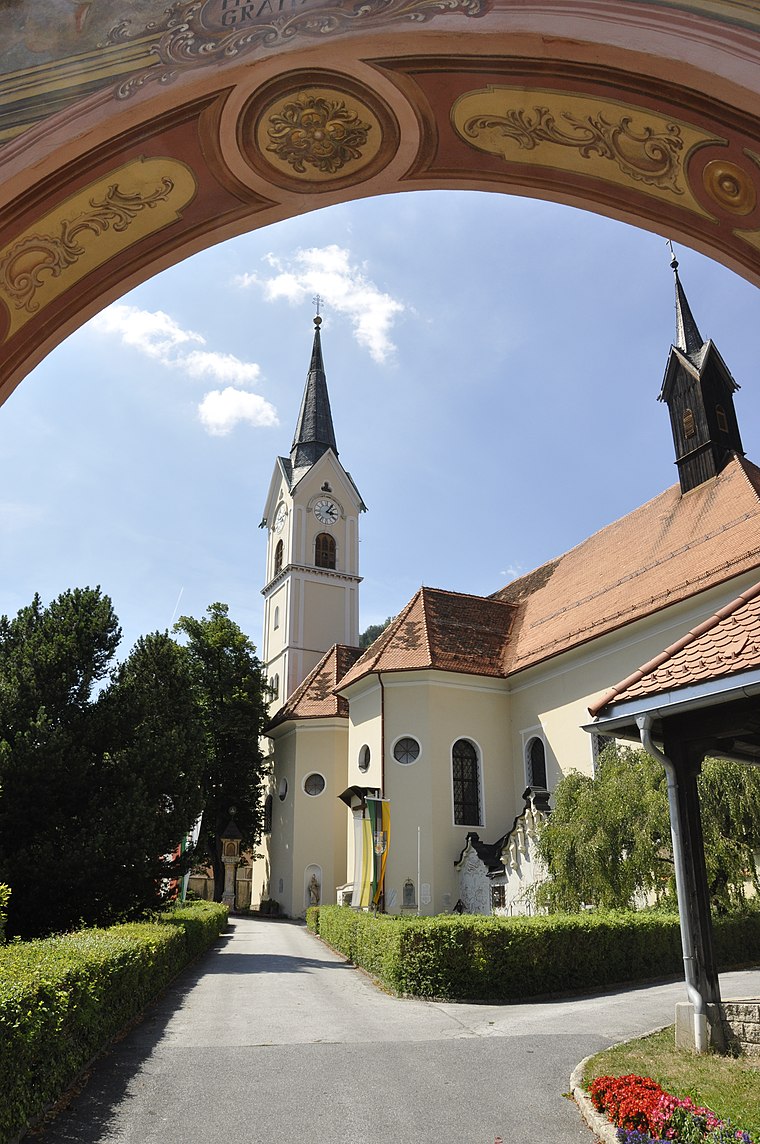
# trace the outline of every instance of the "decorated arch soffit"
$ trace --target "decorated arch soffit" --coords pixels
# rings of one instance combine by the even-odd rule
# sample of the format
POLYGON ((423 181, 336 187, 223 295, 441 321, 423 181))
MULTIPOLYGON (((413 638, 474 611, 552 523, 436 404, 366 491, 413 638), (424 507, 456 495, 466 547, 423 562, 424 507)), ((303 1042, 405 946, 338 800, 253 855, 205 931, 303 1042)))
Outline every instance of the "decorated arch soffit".
POLYGON ((318 0, 209 0, 167 6, 166 0, 3 0, 0 17, 0 399, 60 339, 107 302, 157 270, 217 240, 323 205, 375 193, 446 186, 524 193, 580 205, 687 241, 760 281, 760 0, 318 0))

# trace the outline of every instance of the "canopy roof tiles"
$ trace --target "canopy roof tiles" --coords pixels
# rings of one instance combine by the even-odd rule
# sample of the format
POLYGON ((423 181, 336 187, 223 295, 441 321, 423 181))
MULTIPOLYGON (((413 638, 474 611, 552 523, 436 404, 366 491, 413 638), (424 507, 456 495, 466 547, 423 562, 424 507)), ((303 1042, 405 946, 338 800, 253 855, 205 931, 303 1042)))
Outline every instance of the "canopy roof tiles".
POLYGON ((638 698, 647 698, 693 684, 725 678, 760 666, 760 582, 743 593, 629 676, 611 688, 589 707, 589 713, 596 718, 611 704, 638 698))

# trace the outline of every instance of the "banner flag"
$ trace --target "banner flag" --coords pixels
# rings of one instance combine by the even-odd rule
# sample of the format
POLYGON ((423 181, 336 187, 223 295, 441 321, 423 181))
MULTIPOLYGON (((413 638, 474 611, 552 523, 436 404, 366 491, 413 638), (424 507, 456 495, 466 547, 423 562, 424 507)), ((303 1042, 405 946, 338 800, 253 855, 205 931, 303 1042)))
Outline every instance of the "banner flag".
POLYGON ((372 905, 376 908, 380 905, 384 892, 384 883, 387 857, 390 841, 390 805, 388 800, 378 798, 366 797, 368 821, 370 825, 372 850, 371 855, 372 865, 371 894, 372 905))

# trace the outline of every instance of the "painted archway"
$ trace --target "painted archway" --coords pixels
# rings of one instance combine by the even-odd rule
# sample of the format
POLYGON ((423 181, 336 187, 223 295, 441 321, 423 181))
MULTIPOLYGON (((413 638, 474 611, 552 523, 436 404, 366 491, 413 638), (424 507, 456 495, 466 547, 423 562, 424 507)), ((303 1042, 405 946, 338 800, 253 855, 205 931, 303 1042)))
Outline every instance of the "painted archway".
POLYGON ((285 0, 196 0, 165 7, 166 0, 54 0, 42 9, 32 0, 22 0, 0 16, 0 401, 52 347, 101 307, 162 268, 222 239, 339 201, 398 191, 436 188, 483 189, 530 195, 582 207, 679 238, 760 283, 760 4, 755 0, 285 0))

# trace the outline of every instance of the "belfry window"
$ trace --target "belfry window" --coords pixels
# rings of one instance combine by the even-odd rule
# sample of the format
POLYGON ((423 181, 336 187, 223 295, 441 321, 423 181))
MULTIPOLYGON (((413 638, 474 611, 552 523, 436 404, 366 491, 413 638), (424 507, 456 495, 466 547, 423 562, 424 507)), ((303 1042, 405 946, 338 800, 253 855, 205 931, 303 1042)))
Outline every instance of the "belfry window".
POLYGON ((715 410, 716 414, 717 423, 719 430, 727 434, 729 430, 727 418, 724 408, 720 405, 717 405, 715 410))
POLYGON ((482 825, 481 820, 479 768, 477 751, 473 744, 467 740, 459 739, 452 748, 452 779, 453 787, 454 819, 455 825, 474 826, 482 825))
POLYGON ((685 438, 693 437, 696 433, 696 427, 694 414, 691 408, 687 408, 683 414, 683 430, 685 438))
POLYGON ((283 554, 284 548, 282 538, 277 543, 275 550, 274 563, 274 575, 277 575, 281 571, 283 563, 283 554))
POLYGON ((315 542, 315 565, 322 568, 331 569, 336 569, 336 545, 334 537, 326 533, 321 533, 317 535, 315 542))

